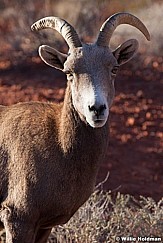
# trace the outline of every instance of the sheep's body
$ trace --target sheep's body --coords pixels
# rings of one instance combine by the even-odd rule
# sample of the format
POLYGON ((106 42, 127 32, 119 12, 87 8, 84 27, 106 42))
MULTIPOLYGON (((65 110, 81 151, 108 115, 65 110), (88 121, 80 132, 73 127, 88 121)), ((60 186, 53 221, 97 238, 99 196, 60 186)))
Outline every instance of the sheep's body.
MULTIPOLYGON (((15 209, 20 218, 31 220, 31 225, 38 223, 37 227, 46 228, 50 228, 55 225, 65 223, 86 200, 90 195, 93 189, 97 172, 101 158, 104 154, 107 144, 107 125, 100 130, 94 129, 82 122, 74 110, 71 100, 71 94, 68 87, 67 89, 64 105, 34 102, 17 104, 10 107, 3 107, 1 113, 2 119, 0 119, 0 154, 1 158, 0 163, 0 177, 1 181, 0 188, 1 208, 2 206, 1 218, 5 214, 10 212, 10 207, 15 209)), ((16 215, 9 215, 15 217, 13 221, 17 220, 16 215)))
POLYGON ((63 36, 69 45, 70 49, 68 54, 64 54, 48 46, 40 46, 39 51, 40 57, 49 65, 59 69, 66 73, 68 82, 63 104, 39 103, 40 102, 22 103, 8 107, 0 106, 0 224, 0 228, 4 225, 6 232, 6 243, 45 243, 50 233, 52 227, 56 225, 66 223, 76 211, 88 198, 93 190, 100 162, 106 151, 108 140, 108 123, 109 109, 113 101, 114 95, 114 80, 119 66, 130 59, 136 51, 138 47, 138 41, 131 39, 119 46, 113 53, 108 46, 108 41, 116 27, 122 23, 128 23, 138 28, 149 40, 149 35, 148 31, 141 21, 132 15, 124 13, 121 13, 113 16, 105 22, 101 29, 99 36, 95 44, 82 44, 72 26, 62 19, 54 17, 48 17, 37 22, 32 27, 33 30, 37 30, 50 27, 59 31, 63 36))

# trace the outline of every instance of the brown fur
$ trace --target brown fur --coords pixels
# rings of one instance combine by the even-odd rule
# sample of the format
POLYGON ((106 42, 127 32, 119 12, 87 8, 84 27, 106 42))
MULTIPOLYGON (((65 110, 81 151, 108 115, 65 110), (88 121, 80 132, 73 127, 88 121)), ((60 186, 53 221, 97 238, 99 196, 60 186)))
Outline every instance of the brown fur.
POLYGON ((36 102, 22 103, 8 107, 1 108, 0 119, 0 194, 1 206, 0 217, 7 230, 9 242, 47 242, 37 240, 41 231, 46 231, 45 235, 50 233, 50 230, 54 225, 66 223, 75 212, 89 197, 93 189, 100 161, 105 152, 107 145, 107 140, 108 132, 107 123, 103 128, 94 129, 82 122, 73 107, 71 97, 71 92, 68 84, 65 96, 64 103, 60 105, 36 102), (16 241, 11 241, 13 236, 16 241), (40 230, 43 229, 50 228, 47 230, 40 230))
MULTIPOLYGON (((113 52, 107 46, 104 40, 104 33, 110 35, 108 26, 112 26, 111 33, 116 27, 112 21, 117 21, 113 15, 111 19, 106 21, 95 44, 82 44, 73 28, 66 22, 58 18, 52 17, 41 19, 32 26, 32 30, 37 30, 50 27, 59 31, 71 46, 68 54, 64 54, 59 52, 55 49, 45 45, 39 47, 39 54, 42 60, 47 64, 63 71, 67 76, 68 84, 63 104, 59 105, 47 103, 34 102, 17 104, 10 107, 6 107, 0 106, 0 219, 0 228, 3 222, 6 232, 6 243, 45 243, 50 233, 52 227, 56 225, 66 223, 76 211, 89 197, 94 187, 96 177, 100 162, 105 153, 108 137, 108 121, 109 109, 113 101, 114 95, 114 80, 119 66, 131 59, 138 48, 138 41, 133 39, 126 41, 113 52)), ((149 40, 149 33, 145 26, 136 18, 128 14, 119 14, 115 17, 123 19, 116 24, 126 23, 126 17, 128 22, 128 16, 134 26, 139 28, 149 40)))

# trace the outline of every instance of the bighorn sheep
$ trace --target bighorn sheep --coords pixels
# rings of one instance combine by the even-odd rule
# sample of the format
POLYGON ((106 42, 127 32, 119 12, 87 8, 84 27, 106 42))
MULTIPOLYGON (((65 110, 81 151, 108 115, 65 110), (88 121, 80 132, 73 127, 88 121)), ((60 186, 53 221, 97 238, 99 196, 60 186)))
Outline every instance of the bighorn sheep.
POLYGON ((114 95, 114 80, 119 66, 131 59, 138 47, 138 42, 134 39, 128 40, 112 52, 109 46, 110 39, 117 26, 121 24, 128 24, 134 26, 142 32, 149 41, 150 37, 149 32, 141 21, 133 15, 126 13, 119 13, 112 16, 104 22, 100 30, 99 36, 94 44, 83 44, 72 26, 64 20, 57 17, 47 17, 40 20, 32 25, 32 30, 38 30, 48 28, 56 29, 63 36, 69 47, 69 54, 64 54, 48 46, 44 45, 39 47, 39 55, 44 62, 51 66, 61 70, 67 75, 67 87, 63 104, 59 104, 35 102, 21 103, 7 107, 0 105, 0 221, 0 225, 4 225, 6 232, 6 243, 41 243, 46 242, 53 226, 66 223, 77 210, 88 198, 93 190, 98 169, 103 156, 104 156, 108 141, 108 121, 109 109, 112 103, 114 95))

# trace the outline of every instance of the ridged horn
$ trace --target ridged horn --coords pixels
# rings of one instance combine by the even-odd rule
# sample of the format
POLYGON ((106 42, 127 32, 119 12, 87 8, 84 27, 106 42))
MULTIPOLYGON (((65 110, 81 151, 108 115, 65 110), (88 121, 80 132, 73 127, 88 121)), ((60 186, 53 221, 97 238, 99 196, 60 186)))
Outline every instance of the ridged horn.
POLYGON ((35 22, 31 27, 31 28, 33 31, 37 31, 43 29, 50 28, 54 29, 60 33, 63 37, 67 43, 70 48, 78 47, 82 46, 81 42, 78 36, 78 35, 73 27, 67 22, 65 20, 58 17, 45 17, 35 22))
POLYGON ((143 33, 147 40, 150 40, 150 35, 146 27, 138 18, 131 14, 127 13, 118 13, 113 15, 105 21, 101 27, 99 35, 97 39, 96 44, 99 46, 108 46, 111 38, 114 31, 117 27, 118 26, 122 24, 128 24, 135 27, 141 31, 143 33))

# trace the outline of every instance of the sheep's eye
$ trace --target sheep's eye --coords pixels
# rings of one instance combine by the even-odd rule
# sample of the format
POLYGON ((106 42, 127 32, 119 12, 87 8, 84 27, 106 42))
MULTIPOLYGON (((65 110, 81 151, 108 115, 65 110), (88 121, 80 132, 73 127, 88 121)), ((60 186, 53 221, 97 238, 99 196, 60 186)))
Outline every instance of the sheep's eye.
POLYGON ((112 75, 116 75, 118 71, 119 67, 120 66, 115 66, 112 70, 112 72, 111 70, 112 75))
POLYGON ((64 72, 66 74, 68 79, 72 79, 73 77, 73 73, 71 71, 67 70, 64 72))
POLYGON ((71 71, 67 70, 63 72, 67 75, 71 75, 73 73, 71 71))

